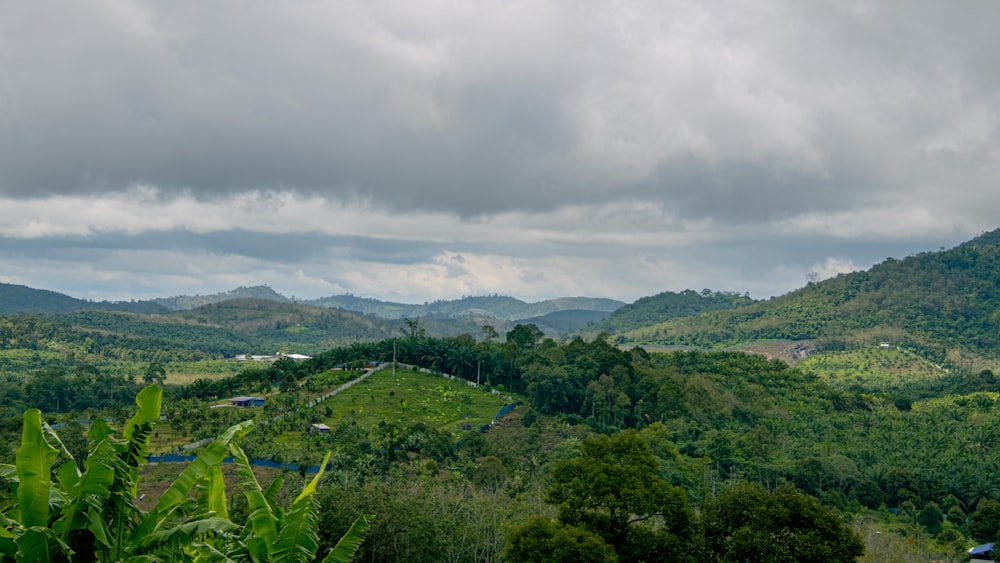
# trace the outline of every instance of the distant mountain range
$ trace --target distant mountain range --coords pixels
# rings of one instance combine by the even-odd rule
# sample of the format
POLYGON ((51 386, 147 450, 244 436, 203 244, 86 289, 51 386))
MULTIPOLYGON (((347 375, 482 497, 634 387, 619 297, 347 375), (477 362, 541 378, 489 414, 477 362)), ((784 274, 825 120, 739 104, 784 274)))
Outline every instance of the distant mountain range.
POLYGON ((472 296, 454 300, 444 300, 421 304, 406 304, 348 295, 341 295, 309 300, 294 300, 279 293, 268 286, 239 287, 229 291, 206 295, 184 295, 141 301, 117 302, 97 302, 81 300, 48 290, 35 289, 20 285, 0 284, 0 315, 24 313, 55 314, 87 310, 116 311, 149 314, 189 311, 210 305, 246 299, 350 311, 389 320, 400 320, 406 318, 419 318, 426 321, 453 319, 483 319, 479 326, 491 318, 503 324, 524 319, 539 319, 539 323, 546 332, 558 332, 603 318, 626 303, 612 299, 579 297, 554 299, 530 303, 506 295, 472 296), (543 316, 571 311, 560 319, 543 320, 543 316))
MULTIPOLYGON (((292 300, 267 286, 241 287, 222 293, 125 302, 95 302, 76 299, 56 292, 0 283, 0 315, 30 313, 60 316, 86 310, 94 314, 71 316, 59 321, 103 334, 129 332, 119 320, 128 313, 132 323, 184 324, 189 327, 214 328, 271 345, 288 342, 320 347, 332 342, 379 339, 400 332, 401 318, 419 319, 429 336, 478 335, 485 324, 503 333, 517 324, 534 323, 548 335, 609 333, 624 344, 685 346, 715 349, 741 347, 760 341, 811 341, 810 347, 828 350, 845 349, 884 341, 903 344, 936 361, 956 365, 967 357, 1000 358, 1000 229, 982 235, 952 249, 887 260, 866 271, 844 274, 765 301, 756 301, 738 293, 703 291, 664 292, 629 304, 610 299, 575 297, 529 303, 506 295, 474 296, 421 304, 394 303, 345 294, 312 300, 292 300)), ((144 330, 173 342, 163 328, 149 325, 144 330)), ((231 346, 245 346, 248 342, 236 341, 231 346)))

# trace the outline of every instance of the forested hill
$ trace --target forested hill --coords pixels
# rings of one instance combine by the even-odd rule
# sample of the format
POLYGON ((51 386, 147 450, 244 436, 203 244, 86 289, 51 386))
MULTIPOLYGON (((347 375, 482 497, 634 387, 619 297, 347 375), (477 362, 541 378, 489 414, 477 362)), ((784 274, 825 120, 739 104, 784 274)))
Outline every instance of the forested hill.
POLYGON ((443 300, 420 304, 408 304, 382 301, 375 299, 358 297, 351 295, 338 295, 307 302, 319 306, 339 308, 369 314, 388 319, 439 317, 488 316, 499 320, 514 321, 533 318, 561 311, 594 311, 608 313, 620 308, 625 303, 612 299, 579 297, 561 298, 529 303, 512 297, 499 295, 479 296, 470 296, 452 300, 443 300))
POLYGON ((158 298, 153 301, 171 311, 188 310, 207 305, 238 299, 262 299, 284 303, 292 301, 287 297, 282 295, 266 285, 260 286, 242 286, 229 291, 206 295, 183 295, 166 298, 158 298))
POLYGON ((45 314, 62 313, 84 310, 99 310, 122 311, 141 313, 152 313, 167 312, 164 308, 154 303, 146 301, 132 302, 110 302, 106 301, 96 302, 79 299, 49 290, 36 289, 21 285, 0 283, 0 315, 7 315, 25 313, 45 314))
POLYGON ((626 333, 626 340, 633 342, 719 347, 763 339, 818 340, 821 348, 840 348, 882 341, 906 344, 937 360, 954 359, 964 351, 995 359, 1000 349, 1000 288, 1000 229, 946 251, 921 253, 902 259, 888 259, 867 271, 843 274, 770 300, 735 309, 711 312, 643 327, 626 333))
POLYGON ((728 309, 748 305, 755 302, 750 297, 730 292, 714 292, 706 289, 701 292, 687 290, 677 293, 668 291, 639 299, 633 303, 620 308, 602 320, 587 327, 586 331, 603 332, 617 334, 678 318, 697 315, 709 311, 728 309))

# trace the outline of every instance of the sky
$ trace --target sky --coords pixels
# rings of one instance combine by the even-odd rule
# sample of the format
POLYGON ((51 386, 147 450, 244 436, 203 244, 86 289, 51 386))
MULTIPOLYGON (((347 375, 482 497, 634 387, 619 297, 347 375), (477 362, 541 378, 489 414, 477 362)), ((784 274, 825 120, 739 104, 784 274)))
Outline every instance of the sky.
POLYGON ((264 1, 0 0, 0 280, 98 301, 212 293, 263 283, 288 296, 314 298, 345 293, 411 303, 497 293, 530 301, 567 296, 611 297, 628 302, 660 292, 711 289, 766 298, 895 257, 948 248, 1000 226, 1000 32, 1000 3, 994 0, 760 1, 341 0, 264 1))

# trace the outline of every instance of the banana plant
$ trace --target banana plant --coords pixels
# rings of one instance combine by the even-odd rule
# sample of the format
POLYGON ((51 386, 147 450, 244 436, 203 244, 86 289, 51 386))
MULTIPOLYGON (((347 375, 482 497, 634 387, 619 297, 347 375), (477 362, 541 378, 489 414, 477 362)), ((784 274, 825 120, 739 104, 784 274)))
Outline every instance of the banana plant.
MULTIPOLYGON (((133 503, 138 490, 138 467, 145 459, 153 424, 159 419, 163 391, 153 385, 142 390, 136 398, 138 409, 118 438, 103 420, 96 420, 87 436, 93 445, 82 472, 54 431, 44 423, 37 408, 27 411, 14 465, 0 465, 0 478, 9 483, 15 503, 0 506, 0 561, 31 562, 90 561, 199 561, 313 561, 317 548, 317 521, 314 495, 323 470, 307 485, 286 513, 273 501, 279 482, 262 491, 245 454, 235 441, 252 430, 252 420, 232 426, 199 453, 163 494, 150 512, 143 512, 133 503), (228 452, 234 458, 252 513, 243 528, 229 520, 221 465, 228 452)), ((324 562, 349 562, 362 543, 373 516, 363 515, 354 523, 324 562)))

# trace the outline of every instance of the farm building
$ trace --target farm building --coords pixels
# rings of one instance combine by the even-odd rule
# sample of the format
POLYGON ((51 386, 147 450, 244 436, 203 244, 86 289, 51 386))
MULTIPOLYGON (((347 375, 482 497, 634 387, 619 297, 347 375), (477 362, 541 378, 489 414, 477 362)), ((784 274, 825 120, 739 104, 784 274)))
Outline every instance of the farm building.
POLYGON ((329 433, 331 430, 331 428, 325 424, 319 423, 312 423, 307 431, 311 434, 322 433, 329 433))
POLYGON ((968 553, 971 558, 970 562, 987 563, 992 563, 995 561, 995 557, 993 553, 995 546, 994 542, 974 547, 968 550, 968 553))
POLYGON ((229 399, 233 406, 240 407, 247 407, 264 406, 265 402, 265 398, 261 397, 244 397, 234 397, 229 399))

